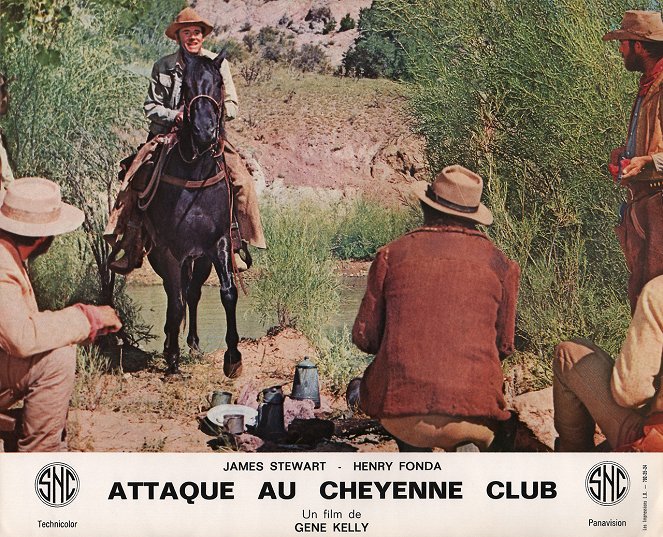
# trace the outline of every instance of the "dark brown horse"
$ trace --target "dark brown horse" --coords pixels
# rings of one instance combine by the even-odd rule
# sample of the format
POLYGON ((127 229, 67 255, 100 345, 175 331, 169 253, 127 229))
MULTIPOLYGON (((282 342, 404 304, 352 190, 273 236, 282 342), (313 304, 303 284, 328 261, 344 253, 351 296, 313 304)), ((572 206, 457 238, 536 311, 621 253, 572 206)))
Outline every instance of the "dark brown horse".
POLYGON ((176 144, 169 154, 162 179, 146 213, 154 233, 154 246, 149 254, 150 263, 162 279, 168 299, 166 318, 164 353, 168 366, 167 374, 178 373, 180 352, 178 337, 188 304, 189 312, 189 328, 187 343, 192 350, 200 351, 197 331, 197 308, 203 284, 214 266, 219 278, 221 299, 226 315, 226 336, 227 350, 224 355, 224 374, 229 377, 238 377, 241 372, 241 354, 237 347, 239 339, 236 322, 236 308, 238 293, 233 276, 230 230, 232 209, 232 189, 223 164, 224 113, 222 79, 219 70, 224 53, 214 59, 198 56, 187 55, 182 88, 184 103, 184 117, 178 132, 176 144))

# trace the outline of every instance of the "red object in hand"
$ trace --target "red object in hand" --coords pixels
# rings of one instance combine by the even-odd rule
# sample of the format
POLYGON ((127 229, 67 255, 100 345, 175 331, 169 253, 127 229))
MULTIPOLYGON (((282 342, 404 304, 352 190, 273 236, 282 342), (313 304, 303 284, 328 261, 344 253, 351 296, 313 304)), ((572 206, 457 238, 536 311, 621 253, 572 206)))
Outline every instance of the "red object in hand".
POLYGON ((608 165, 609 170, 615 182, 621 180, 621 174, 626 167, 631 163, 631 159, 627 158, 621 158, 618 165, 612 164, 608 165))
POLYGON ((620 166, 616 164, 609 164, 608 167, 609 171, 612 176, 615 183, 618 179, 619 172, 620 166))

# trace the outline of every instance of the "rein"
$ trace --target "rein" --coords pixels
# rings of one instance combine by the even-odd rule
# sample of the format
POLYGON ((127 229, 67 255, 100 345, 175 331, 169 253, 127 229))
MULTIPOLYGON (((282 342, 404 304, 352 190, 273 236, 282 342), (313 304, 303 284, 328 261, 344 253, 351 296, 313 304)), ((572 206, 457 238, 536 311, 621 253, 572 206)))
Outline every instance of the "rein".
POLYGON ((191 112, 191 107, 197 99, 207 99, 213 103, 217 116, 217 122, 215 128, 214 142, 203 151, 199 153, 197 148, 193 141, 193 135, 190 133, 190 142, 194 156, 189 160, 182 154, 181 144, 178 144, 178 150, 181 158, 185 163, 190 164, 194 162, 200 157, 210 151, 216 146, 218 150, 212 157, 217 158, 223 154, 223 148, 224 138, 221 134, 221 125, 224 116, 225 88, 221 83, 221 98, 217 102, 212 96, 205 94, 200 94, 193 97, 189 102, 185 104, 186 120, 190 123, 191 112))

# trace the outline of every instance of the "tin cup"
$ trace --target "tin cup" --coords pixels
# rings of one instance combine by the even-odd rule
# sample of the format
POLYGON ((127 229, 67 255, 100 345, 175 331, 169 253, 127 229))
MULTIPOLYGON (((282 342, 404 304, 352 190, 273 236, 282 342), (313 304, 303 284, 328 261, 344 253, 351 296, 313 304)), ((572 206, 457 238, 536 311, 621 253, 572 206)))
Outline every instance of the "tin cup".
POLYGON ((242 434, 244 431, 244 414, 228 414, 224 416, 223 424, 224 422, 224 429, 228 432, 232 434, 242 434))
POLYGON ((232 393, 219 390, 215 390, 217 391, 212 392, 208 398, 209 404, 210 402, 210 407, 213 407, 224 404, 230 404, 232 399, 232 393))

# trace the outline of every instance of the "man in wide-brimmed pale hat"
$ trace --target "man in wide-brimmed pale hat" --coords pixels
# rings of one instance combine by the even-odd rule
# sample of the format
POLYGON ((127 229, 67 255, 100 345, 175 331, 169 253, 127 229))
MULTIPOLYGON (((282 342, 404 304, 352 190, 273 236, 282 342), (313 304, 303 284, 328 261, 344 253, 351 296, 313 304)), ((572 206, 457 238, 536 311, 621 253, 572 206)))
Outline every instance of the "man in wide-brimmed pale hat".
POLYGON ((357 406, 370 416, 380 419, 384 427, 396 437, 401 450, 418 450, 436 447, 451 450, 471 442, 481 450, 504 449, 506 423, 513 423, 503 396, 503 375, 499 361, 514 351, 515 313, 520 272, 518 265, 498 250, 486 235, 477 229, 477 224, 489 225, 494 221, 491 212, 481 201, 483 181, 479 175, 457 165, 443 169, 432 184, 421 182, 414 187, 424 213, 424 225, 381 248, 370 268, 366 291, 353 327, 353 341, 363 351, 376 356, 362 378, 351 381, 347 394, 349 407, 357 406))
MULTIPOLYGON (((119 330, 122 324, 113 309, 107 306, 96 306, 77 304, 58 311, 39 311, 26 267, 27 260, 46 252, 53 240, 54 236, 72 231, 80 226, 84 219, 82 211, 62 201, 58 185, 43 178, 16 179, 0 196, 0 413, 18 401, 23 400, 21 428, 18 432, 18 451, 66 451, 65 430, 68 407, 74 383, 76 356, 75 344, 94 340, 96 336, 119 330)), ((0 414, 5 424, 8 420, 7 414, 0 414)))
POLYGON ((610 169, 614 177, 627 187, 627 200, 621 212, 622 220, 616 229, 630 273, 628 285, 628 294, 632 312, 635 308, 639 293, 645 284, 654 277, 663 274, 663 214, 660 201, 663 184, 663 125, 661 121, 663 109, 663 23, 659 11, 626 11, 620 27, 603 35, 603 40, 618 40, 625 69, 642 73, 624 145, 613 150, 610 159, 610 169))
MULTIPOLYGON (((183 104, 181 91, 186 55, 201 55, 214 58, 215 54, 203 48, 203 40, 213 31, 213 26, 189 7, 182 10, 164 33, 179 44, 179 50, 158 60, 153 66, 144 111, 150 122, 148 140, 159 134, 168 133, 183 117, 183 104)), ((245 249, 247 243, 258 248, 266 248, 265 240, 253 178, 233 145, 227 140, 224 146, 224 157, 234 190, 239 230, 245 249)), ((111 270, 124 274, 139 266, 142 261, 143 230, 138 212, 134 210, 129 219, 117 214, 111 215, 111 222, 104 235, 111 236, 123 235, 121 245, 127 254, 111 263, 111 270), (127 226, 122 223, 126 220, 131 220, 127 226)), ((232 120, 238 115, 238 99, 228 60, 223 60, 220 70, 223 81, 225 96, 224 103, 226 120, 232 120)), ((239 270, 244 270, 248 267, 236 250, 235 263, 239 270)), ((125 208, 134 203, 124 203, 125 208)), ((234 245, 238 242, 235 236, 234 245)))

